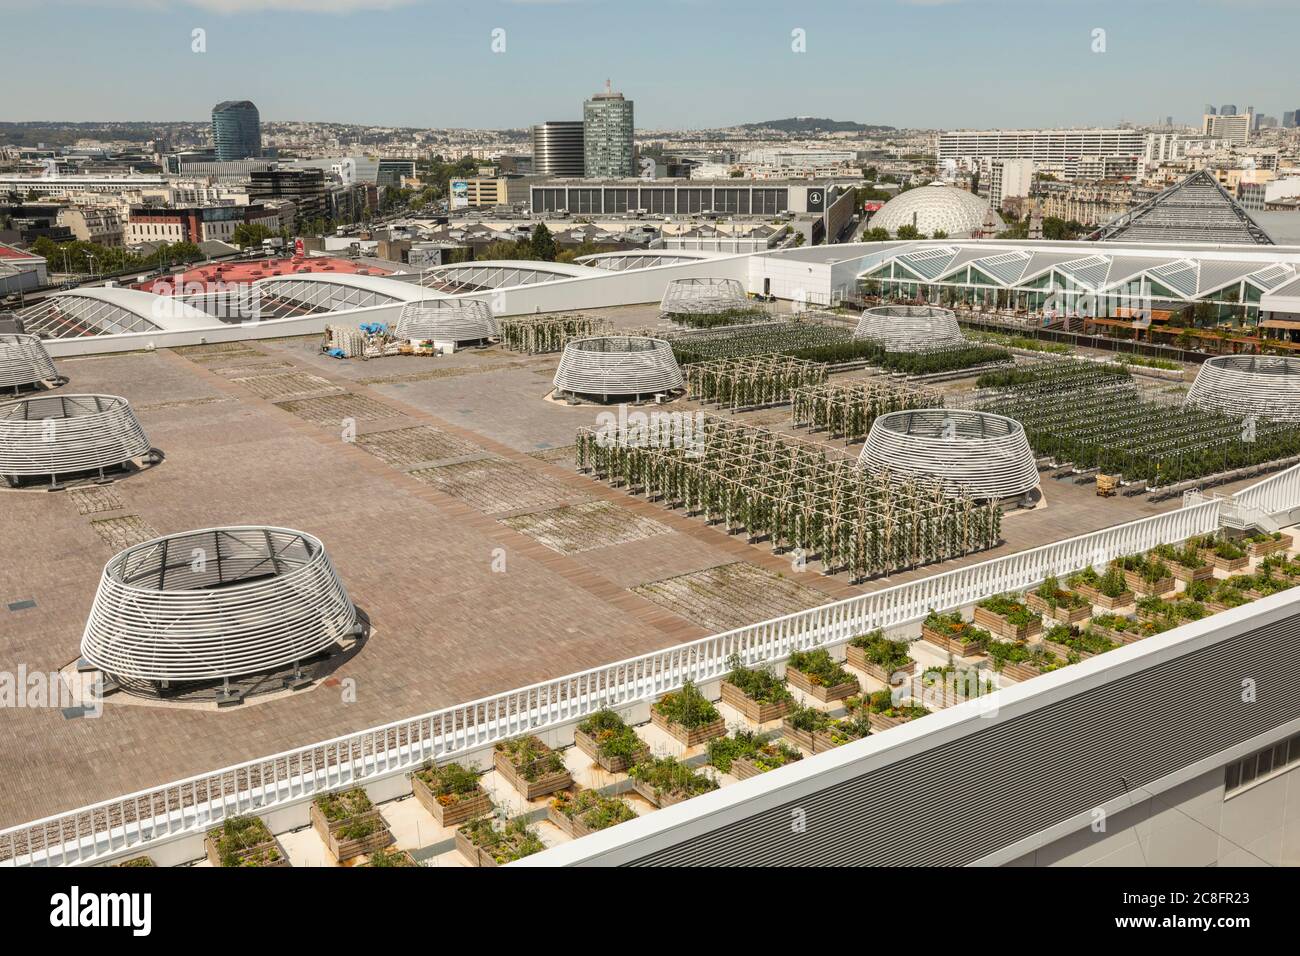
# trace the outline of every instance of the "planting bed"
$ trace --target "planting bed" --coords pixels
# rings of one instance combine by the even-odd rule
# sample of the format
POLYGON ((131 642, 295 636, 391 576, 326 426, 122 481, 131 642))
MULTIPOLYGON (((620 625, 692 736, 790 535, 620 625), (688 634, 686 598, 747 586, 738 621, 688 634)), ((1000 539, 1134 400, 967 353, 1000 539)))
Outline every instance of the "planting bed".
POLYGON ((494 767, 510 785, 528 801, 568 787, 572 785, 572 778, 561 757, 535 735, 499 742, 494 746, 493 759, 494 767))
POLYGON ((456 763, 450 763, 439 767, 428 766, 411 774, 412 792, 417 801, 432 815, 441 827, 457 826, 472 818, 490 813, 493 807, 491 799, 480 783, 475 772, 456 763))

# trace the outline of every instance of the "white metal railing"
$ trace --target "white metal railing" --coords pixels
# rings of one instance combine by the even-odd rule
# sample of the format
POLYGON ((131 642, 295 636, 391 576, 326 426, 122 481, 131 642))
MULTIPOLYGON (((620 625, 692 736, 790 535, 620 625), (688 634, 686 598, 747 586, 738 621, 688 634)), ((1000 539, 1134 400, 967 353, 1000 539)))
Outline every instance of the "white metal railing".
POLYGON ((599 709, 653 699, 689 680, 704 682, 722 676, 733 653, 752 663, 782 660, 795 650, 841 643, 864 631, 915 623, 933 609, 945 610, 967 605, 991 595, 1030 587, 1051 573, 1062 574, 1160 544, 1217 530, 1220 502, 1211 501, 869 593, 564 677, 196 776, 0 831, 0 865, 56 865, 91 862, 163 839, 196 833, 234 815, 269 810, 341 787, 361 784, 417 768, 427 760, 450 758, 506 738, 575 721, 599 709))
POLYGON ((1233 500, 1240 505, 1269 515, 1273 515, 1300 507, 1300 466, 1296 466, 1280 472, 1249 487, 1233 495, 1233 500))

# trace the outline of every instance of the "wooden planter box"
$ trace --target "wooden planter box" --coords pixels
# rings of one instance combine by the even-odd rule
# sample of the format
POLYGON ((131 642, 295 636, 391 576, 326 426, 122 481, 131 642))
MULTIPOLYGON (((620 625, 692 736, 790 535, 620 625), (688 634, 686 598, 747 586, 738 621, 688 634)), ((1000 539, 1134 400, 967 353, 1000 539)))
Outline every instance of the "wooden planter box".
POLYGON ((435 819, 439 826, 444 827, 458 826, 471 819, 492 812, 492 803, 490 797, 480 786, 473 795, 464 796, 453 804, 443 806, 425 782, 416 776, 412 776, 412 793, 417 800, 435 819))
POLYGON ((646 758, 649 754, 649 747, 644 745, 637 752, 631 760, 621 756, 606 757, 600 753, 598 744, 591 736, 579 730, 575 730, 575 743, 579 750, 588 756, 607 772, 616 773, 625 772, 635 763, 646 758))
POLYGON ((685 746, 690 747, 702 744, 713 738, 723 736, 726 732, 725 721, 721 716, 716 720, 710 723, 693 729, 689 729, 666 718, 652 705, 651 712, 652 724, 669 734, 685 746))
POLYGON ((827 703, 844 699, 858 693, 860 688, 856 680, 846 682, 832 686, 815 685, 808 675, 794 668, 787 666, 786 671, 786 678, 790 684, 822 703, 827 703))
POLYGON ((864 672, 871 677, 890 686, 893 673, 900 673, 910 676, 915 674, 917 663, 911 659, 905 666, 897 668, 891 673, 881 666, 867 660, 865 649, 849 645, 847 649, 847 664, 864 672))
POLYGON ((458 829, 454 836, 455 845, 457 849, 473 866, 484 867, 496 867, 495 859, 483 851, 458 829))
POLYGON ((1174 562, 1167 562, 1167 566, 1175 579, 1188 583, 1213 578, 1214 574, 1214 567, 1209 564, 1194 569, 1185 567, 1174 562))
POLYGON ((519 773, 510 761, 508 755, 502 751, 494 751, 493 756, 494 768, 528 801, 566 788, 572 785, 572 777, 567 769, 539 775, 537 780, 530 782, 519 773))
MULTIPOLYGON (((397 851, 400 858, 406 861, 404 865, 408 867, 419 867, 420 865, 408 851, 397 851)), ((373 867, 373 863, 368 860, 362 867, 373 867)))
POLYGON ((341 863, 395 842, 377 808, 337 821, 330 822, 314 801, 310 806, 310 816, 313 827, 337 861, 341 863), (379 820, 380 828, 365 837, 349 840, 339 838, 339 831, 348 824, 365 819, 379 820))
POLYGON ((1281 551, 1286 551, 1290 549, 1293 540, 1291 536, 1283 534, 1280 539, 1261 542, 1245 542, 1250 556, 1257 557, 1263 557, 1281 551))
POLYGON ((658 798, 653 787, 635 779, 631 782, 633 790, 657 808, 664 808, 683 801, 689 797, 665 793, 658 798))
POLYGON ((1212 614, 1220 613, 1232 609, 1226 605, 1208 601, 1204 603, 1206 607, 1212 614))
POLYGON ((835 748, 829 735, 825 730, 815 731, 804 731, 794 727, 788 719, 782 721, 782 736, 792 744, 814 754, 835 748))
POLYGON ((1175 590, 1175 579, 1172 575, 1161 578, 1153 583, 1149 582, 1136 572, 1125 570, 1124 575, 1130 590, 1140 594, 1162 596, 1175 590))
POLYGON ((873 713, 868 713, 868 721, 872 731, 878 733, 909 722, 916 718, 907 718, 889 717, 873 713))
POLYGON ((1012 681, 1024 681, 1040 675, 1042 671, 1036 666, 1022 662, 1006 664, 1000 672, 1003 678, 1012 681))
POLYGON ((721 685, 721 701, 737 710, 747 719, 759 723, 780 719, 788 713, 793 703, 789 700, 776 703, 760 703, 747 696, 742 690, 724 679, 721 685))
POLYGON ((1054 608, 1034 592, 1029 592, 1025 598, 1026 606, 1032 611, 1047 616, 1060 623, 1073 624, 1086 620, 1091 616, 1092 610, 1089 606, 1074 608, 1059 606, 1054 608))
POLYGON ((1027 624, 1018 627, 1012 624, 1002 615, 985 608, 977 606, 974 611, 974 622, 976 626, 989 630, 992 634, 1020 642, 1024 642, 1030 637, 1040 634, 1043 628, 1041 619, 1034 620, 1027 624))
POLYGON ((758 776, 766 772, 746 758, 738 758, 732 761, 731 768, 731 774, 739 780, 743 780, 758 776))
POLYGON ((1133 604, 1135 600, 1135 596, 1131 590, 1123 592, 1118 596, 1113 598, 1103 594, 1098 589, 1086 584, 1079 584, 1074 587, 1075 591, 1085 597, 1093 604, 1109 610, 1113 610, 1133 604))
POLYGON ((1094 653, 1081 651, 1073 649, 1049 640, 1045 640, 1041 643, 1043 648, 1064 660, 1068 660, 1071 654, 1077 655, 1081 661, 1096 656, 1094 653))
MULTIPOLYGON (((253 858, 268 850, 273 848, 278 851, 280 859, 274 863, 263 864, 267 867, 290 867, 286 853, 273 836, 272 839, 244 850, 237 854, 237 859, 242 860, 253 858)), ((216 841, 211 836, 205 835, 204 844, 206 856, 211 865, 215 867, 222 867, 220 852, 216 841)))
POLYGON ((553 806, 547 805, 547 819, 568 836, 575 839, 596 831, 589 827, 576 817, 570 818, 557 810, 553 806))
POLYGON ((1234 572, 1248 567, 1249 561, 1249 556, 1244 556, 1240 558, 1224 558, 1219 556, 1211 549, 1200 549, 1198 553, 1201 557, 1215 568, 1227 572, 1234 572))
POLYGON ((937 647, 961 657, 971 658, 981 656, 985 653, 979 641, 962 641, 955 639, 944 633, 923 625, 922 630, 922 637, 937 647))

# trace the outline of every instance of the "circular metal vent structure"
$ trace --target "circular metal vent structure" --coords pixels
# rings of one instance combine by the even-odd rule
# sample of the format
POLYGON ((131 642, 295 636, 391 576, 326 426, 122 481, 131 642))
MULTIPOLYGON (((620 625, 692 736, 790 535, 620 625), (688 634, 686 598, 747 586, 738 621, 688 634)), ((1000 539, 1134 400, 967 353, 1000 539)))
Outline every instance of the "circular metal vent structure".
POLYGON ((668 341, 646 337, 625 336, 577 338, 566 345, 553 382, 557 392, 580 397, 604 400, 678 391, 684 387, 684 379, 668 341))
POLYGON ((65 476, 119 466, 151 452, 150 442, 126 400, 118 396, 62 394, 32 397, 0 404, 0 474, 10 477, 65 476))
POLYGON ((677 314, 714 314, 735 311, 755 311, 757 306, 747 298, 743 285, 736 279, 701 277, 677 279, 669 282, 661 301, 661 312, 668 315, 677 314))
POLYGON ((486 340, 497 335, 497 325, 489 305, 483 301, 471 299, 447 299, 415 302, 404 304, 394 330, 395 337, 404 340, 432 340, 438 342, 466 342, 486 340))
POLYGON ((34 335, 11 333, 0 334, 0 388, 13 389, 37 384, 45 380, 59 378, 53 362, 40 338, 34 335))
POLYGON ((1287 356, 1247 355, 1227 355, 1208 359, 1200 367, 1185 400, 1185 405, 1216 411, 1239 418, 1254 416, 1268 420, 1291 422, 1300 421, 1300 359, 1287 356))
POLYGON ((148 541, 116 554, 105 566, 82 639, 82 657, 117 679, 157 682, 182 682, 239 677, 290 665, 324 651, 348 635, 357 623, 357 613, 320 540, 304 532, 271 527, 228 527, 185 532, 148 541))
POLYGON ((943 408, 892 412, 878 417, 872 425, 858 461, 872 470, 887 470, 893 474, 938 479, 950 487, 959 488, 980 499, 1004 499, 1024 495, 1039 486, 1039 473, 1022 425, 1012 419, 983 412, 943 408))
POLYGON ((854 334, 855 338, 870 339, 880 344, 889 352, 925 352, 948 348, 964 344, 964 339, 954 313, 950 310, 935 307, 894 305, 868 309, 863 312, 854 334))

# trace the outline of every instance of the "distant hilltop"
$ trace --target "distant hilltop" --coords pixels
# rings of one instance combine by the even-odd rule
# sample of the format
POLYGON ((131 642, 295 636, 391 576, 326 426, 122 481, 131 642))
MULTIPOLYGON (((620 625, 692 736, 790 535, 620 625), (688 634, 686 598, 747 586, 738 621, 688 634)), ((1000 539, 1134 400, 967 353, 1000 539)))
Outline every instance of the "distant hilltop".
POLYGON ((792 133, 833 132, 892 132, 896 129, 892 126, 863 124, 851 121, 840 121, 827 118, 803 117, 791 117, 791 118, 743 124, 736 128, 748 130, 770 129, 792 133))

